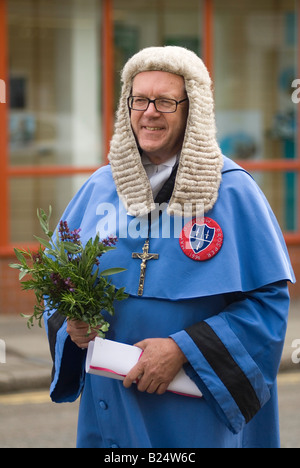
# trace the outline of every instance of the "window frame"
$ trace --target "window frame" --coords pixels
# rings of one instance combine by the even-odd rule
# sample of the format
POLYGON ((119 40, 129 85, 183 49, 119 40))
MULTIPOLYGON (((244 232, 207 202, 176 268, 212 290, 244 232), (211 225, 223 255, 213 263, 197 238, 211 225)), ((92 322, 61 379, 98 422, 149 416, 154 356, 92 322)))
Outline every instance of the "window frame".
MULTIPOLYGON (((13 255, 13 247, 10 240, 9 193, 9 183, 11 178, 22 177, 72 176, 78 174, 90 174, 100 167, 46 166, 39 167, 29 166, 13 166, 9 164, 8 126, 9 106, 9 90, 6 88, 6 103, 0 103, 0 193, 0 216, 1 220, 0 239, 0 257, 13 255)), ((104 65, 102 79, 103 128, 104 146, 104 165, 108 162, 107 157, 113 129, 114 111, 113 112, 114 94, 113 84, 114 68, 113 62, 114 54, 113 32, 114 28, 113 19, 113 0, 102 0, 102 58, 104 65)), ((297 208, 300 209, 300 105, 297 104, 297 158, 293 160, 242 161, 236 162, 248 171, 257 171, 266 172, 270 171, 291 172, 297 174, 297 208)), ((198 0, 203 6, 203 29, 204 33, 203 58, 210 73, 213 78, 214 42, 213 44, 214 34, 213 26, 214 18, 214 0, 198 0)), ((0 78, 4 80, 7 88, 9 72, 8 65, 7 0, 0 0, 0 78)), ((296 232, 283 232, 287 245, 300 245, 300 222, 298 218, 296 232)), ((300 0, 297 0, 297 40, 298 54, 300 50, 300 0)), ((26 248, 36 248, 36 244, 29 245, 26 243, 26 248)), ((298 78, 300 78, 300 59, 298 61, 298 78)))

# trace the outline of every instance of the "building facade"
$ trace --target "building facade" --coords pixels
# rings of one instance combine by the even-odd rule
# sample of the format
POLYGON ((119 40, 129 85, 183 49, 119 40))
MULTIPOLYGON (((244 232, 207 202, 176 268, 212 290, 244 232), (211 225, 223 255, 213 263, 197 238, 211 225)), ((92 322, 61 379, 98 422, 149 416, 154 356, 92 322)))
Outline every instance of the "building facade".
MULTIPOLYGON (((299 33, 300 1, 294 0, 158 0, 0 0, 0 297, 0 314, 13 314, 32 307, 33 297, 21 291, 15 271, 8 268, 8 264, 13 258, 13 246, 34 247, 33 235, 40 233, 35 211, 40 207, 46 209, 52 204, 54 226, 69 201, 89 175, 102 164, 106 164, 115 111, 119 94, 120 71, 126 60, 141 48, 160 45, 180 45, 194 50, 206 63, 214 82, 218 139, 223 152, 250 171, 268 198, 284 233, 296 275, 300 274, 300 233, 299 214, 300 192, 300 147, 299 143, 300 99, 299 33)), ((291 287, 291 295, 300 297, 300 285, 291 287)), ((262 228, 258 220, 257 237, 262 228)))

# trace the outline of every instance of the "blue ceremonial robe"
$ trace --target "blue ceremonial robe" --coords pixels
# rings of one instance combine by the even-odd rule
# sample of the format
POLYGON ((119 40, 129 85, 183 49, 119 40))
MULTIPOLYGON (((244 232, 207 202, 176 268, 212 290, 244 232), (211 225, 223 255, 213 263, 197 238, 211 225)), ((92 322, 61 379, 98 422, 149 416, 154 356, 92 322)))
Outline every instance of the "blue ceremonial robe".
POLYGON ((71 341, 66 331, 66 321, 55 311, 45 319, 54 365, 50 393, 54 402, 72 402, 81 395, 78 426, 78 447, 172 448, 223 447, 279 447, 279 430, 276 379, 284 341, 289 307, 289 296, 287 282, 295 280, 282 234, 267 201, 250 175, 225 157, 219 199, 212 210, 204 215, 218 223, 222 230, 224 238, 220 251, 213 257, 203 262, 194 260, 185 255, 174 232, 176 220, 165 213, 153 220, 150 242, 150 252, 159 253, 159 259, 148 261, 143 296, 137 296, 141 261, 131 257, 133 252, 142 252, 145 239, 136 234, 143 233, 143 223, 135 224, 136 219, 126 214, 117 194, 110 166, 99 169, 86 183, 71 202, 62 218, 68 222, 71 229, 81 228, 83 242, 95 235, 97 228, 101 233, 113 227, 119 239, 116 250, 107 253, 100 259, 103 269, 115 266, 127 268, 125 272, 111 277, 117 287, 125 286, 130 298, 116 304, 115 316, 109 319, 111 324, 108 339, 130 344, 152 337, 172 337, 190 361, 183 367, 203 393, 203 398, 192 398, 167 392, 160 395, 139 392, 134 383, 130 389, 125 389, 120 381, 84 373, 85 353, 71 341), (164 235, 162 230, 167 226, 172 236, 164 235))

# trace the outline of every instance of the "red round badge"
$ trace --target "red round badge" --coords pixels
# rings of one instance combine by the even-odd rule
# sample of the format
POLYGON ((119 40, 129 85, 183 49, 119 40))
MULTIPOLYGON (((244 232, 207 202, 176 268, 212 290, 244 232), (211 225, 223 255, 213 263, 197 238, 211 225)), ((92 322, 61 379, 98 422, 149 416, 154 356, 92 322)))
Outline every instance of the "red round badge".
POLYGON ((223 233, 221 227, 213 219, 204 217, 205 218, 195 218, 185 225, 181 233, 179 240, 182 251, 190 258, 197 261, 205 261, 210 259, 216 255, 221 249, 223 242, 223 233))

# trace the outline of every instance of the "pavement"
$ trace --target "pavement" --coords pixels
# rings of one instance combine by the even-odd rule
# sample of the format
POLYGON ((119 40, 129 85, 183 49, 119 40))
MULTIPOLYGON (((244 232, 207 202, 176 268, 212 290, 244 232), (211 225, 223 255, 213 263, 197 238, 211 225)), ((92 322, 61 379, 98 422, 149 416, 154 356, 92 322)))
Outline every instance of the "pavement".
MULTIPOLYGON (((52 362, 49 350, 45 329, 41 328, 37 325, 30 329, 27 328, 26 319, 18 316, 10 316, 0 315, 0 394, 49 388, 51 376, 52 362), (1 362, 5 359, 5 363, 1 362)), ((280 367, 280 372, 292 371, 300 371, 300 363, 296 363, 300 358, 300 299, 291 301, 290 314, 285 344, 280 367)))

